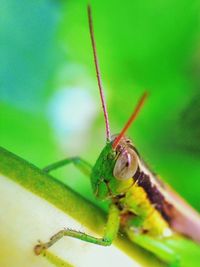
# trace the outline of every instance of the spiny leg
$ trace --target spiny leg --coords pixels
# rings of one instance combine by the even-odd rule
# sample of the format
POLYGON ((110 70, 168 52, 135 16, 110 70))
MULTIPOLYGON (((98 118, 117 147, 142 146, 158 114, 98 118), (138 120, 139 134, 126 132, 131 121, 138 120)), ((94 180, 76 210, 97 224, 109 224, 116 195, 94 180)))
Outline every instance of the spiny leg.
POLYGON ((75 238, 82 240, 86 242, 92 243, 104 246, 110 246, 113 240, 116 236, 119 228, 120 217, 118 208, 113 204, 111 204, 108 215, 108 218, 106 226, 104 232, 103 238, 97 238, 92 236, 85 233, 70 229, 65 229, 58 232, 57 234, 53 235, 47 243, 41 243, 35 246, 34 250, 37 255, 41 254, 44 251, 50 247, 63 237, 67 236, 75 238))
POLYGON ((43 170, 44 171, 48 173, 54 170, 69 164, 72 163, 82 172, 87 176, 90 176, 92 168, 92 166, 86 161, 79 157, 72 157, 56 162, 45 167, 43 170))

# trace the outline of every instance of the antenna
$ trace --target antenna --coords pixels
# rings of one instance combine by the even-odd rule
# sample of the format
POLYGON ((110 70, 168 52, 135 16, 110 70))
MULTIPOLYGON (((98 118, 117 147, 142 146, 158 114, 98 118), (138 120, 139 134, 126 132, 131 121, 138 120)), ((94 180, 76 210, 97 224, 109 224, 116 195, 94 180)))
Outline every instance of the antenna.
POLYGON ((110 127, 109 124, 108 114, 106 106, 105 96, 104 95, 102 81, 99 66, 97 55, 95 40, 94 35, 93 24, 92 19, 91 8, 88 4, 88 14, 89 26, 90 34, 92 45, 94 59, 96 72, 98 84, 100 95, 102 105, 104 116, 106 128, 106 137, 107 141, 111 141, 110 127))
POLYGON ((137 105, 128 121, 125 125, 121 132, 114 141, 112 145, 112 148, 115 149, 127 130, 135 119, 136 118, 148 95, 148 94, 149 93, 145 92, 140 99, 137 105))

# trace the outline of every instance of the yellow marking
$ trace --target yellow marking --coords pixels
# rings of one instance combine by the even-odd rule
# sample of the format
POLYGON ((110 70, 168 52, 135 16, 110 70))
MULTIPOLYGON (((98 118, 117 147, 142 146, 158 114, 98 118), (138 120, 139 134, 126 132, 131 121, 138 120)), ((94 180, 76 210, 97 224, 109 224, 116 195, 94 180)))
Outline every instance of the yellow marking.
POLYGON ((128 191, 123 199, 122 198, 120 202, 125 208, 125 209, 130 211, 137 215, 141 220, 141 223, 138 230, 144 231, 148 231, 148 234, 152 235, 157 237, 166 236, 166 232, 169 236, 170 230, 169 232, 170 228, 166 221, 159 212, 150 201, 148 198, 147 194, 143 188, 139 186, 138 186, 136 182, 128 191))

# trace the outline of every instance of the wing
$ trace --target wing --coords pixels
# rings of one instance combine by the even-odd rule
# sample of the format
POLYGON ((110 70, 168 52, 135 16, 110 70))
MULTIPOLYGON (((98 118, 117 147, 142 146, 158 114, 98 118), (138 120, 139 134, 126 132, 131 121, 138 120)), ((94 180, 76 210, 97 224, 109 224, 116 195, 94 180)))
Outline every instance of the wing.
POLYGON ((165 219, 169 222, 170 226, 177 232, 183 234, 200 243, 200 214, 193 208, 180 196, 166 183, 161 180, 157 175, 151 172, 145 163, 141 159, 140 166, 140 170, 143 174, 143 180, 139 181, 140 177, 138 180, 142 187, 143 186, 153 204, 154 204, 161 213, 165 219))
POLYGON ((164 186, 165 188, 163 194, 167 202, 168 201, 172 206, 171 223, 171 227, 176 231, 185 235, 200 243, 200 214, 193 208, 179 195, 168 185, 166 183, 164 186))

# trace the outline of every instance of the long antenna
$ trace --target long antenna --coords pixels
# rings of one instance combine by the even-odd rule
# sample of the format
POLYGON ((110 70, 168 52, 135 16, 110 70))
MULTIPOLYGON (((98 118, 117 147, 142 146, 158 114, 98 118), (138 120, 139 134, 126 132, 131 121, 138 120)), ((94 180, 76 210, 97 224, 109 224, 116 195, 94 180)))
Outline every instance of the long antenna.
POLYGON ((127 130, 135 119, 136 118, 148 95, 148 94, 149 93, 145 92, 140 99, 137 105, 128 121, 124 127, 121 132, 114 141, 112 145, 112 148, 115 149, 127 130))
POLYGON ((111 141, 110 127, 109 124, 108 114, 106 106, 105 96, 104 95, 102 81, 99 66, 97 55, 95 40, 94 35, 93 24, 92 19, 91 8, 88 4, 88 15, 90 34, 92 44, 94 60, 95 64, 97 78, 98 84, 101 100, 104 116, 106 128, 106 137, 107 141, 111 141))

